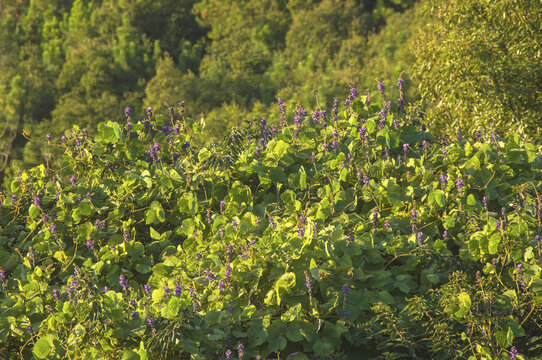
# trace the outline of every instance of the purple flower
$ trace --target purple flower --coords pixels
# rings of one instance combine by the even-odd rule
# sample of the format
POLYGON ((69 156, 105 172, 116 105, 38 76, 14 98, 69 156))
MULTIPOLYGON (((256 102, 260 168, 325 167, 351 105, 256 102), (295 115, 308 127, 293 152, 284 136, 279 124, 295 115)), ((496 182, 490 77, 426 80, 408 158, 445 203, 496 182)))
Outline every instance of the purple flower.
POLYGON ((225 358, 226 360, 230 360, 232 358, 233 354, 231 350, 229 348, 225 353, 225 358))
POLYGON ((139 318, 139 313, 135 311, 133 311, 131 315, 132 320, 135 320, 139 318))
POLYGON ((224 213, 225 209, 225 201, 221 201, 220 204, 220 212, 223 213, 224 213))
POLYGON ((235 220, 231 222, 233 223, 232 224, 233 228, 237 228, 238 224, 235 220))
POLYGON ((496 227, 499 231, 501 228, 501 221, 496 221, 495 224, 496 227))
POLYGON ((166 284, 164 287, 164 296, 166 296, 170 294, 170 290, 166 284))
POLYGON ((244 346, 242 343, 238 345, 239 360, 240 358, 241 360, 244 356, 244 346))
POLYGON ((422 232, 418 232, 417 235, 418 246, 419 245, 424 245, 425 242, 424 238, 424 234, 422 232))
POLYGON ((298 235, 299 238, 303 238, 304 234, 304 229, 301 227, 297 229, 298 235))
POLYGON ((475 135, 478 142, 482 142, 484 141, 482 137, 482 131, 478 129, 479 130, 475 130, 475 135))
POLYGON ((448 238, 448 234, 447 230, 444 230, 443 235, 442 233, 443 239, 443 241, 447 242, 448 238))
POLYGON ((53 222, 50 226, 50 230, 52 234, 55 234, 56 232, 56 226, 53 222))
POLYGON ((316 234, 318 230, 318 224, 319 223, 315 222, 313 224, 313 234, 316 234))
POLYGON ((408 151, 409 145, 405 143, 404 145, 403 143, 403 151, 404 157, 407 157, 407 153, 408 151))
POLYGON ((42 219, 44 223, 47 223, 49 220, 49 216, 45 214, 46 215, 43 215, 42 219))
POLYGON ((75 188, 76 184, 76 179, 75 175, 72 175, 71 179, 70 180, 70 181, 73 187, 74 186, 75 188))
POLYGON ((458 131, 456 136, 458 141, 461 141, 462 139, 462 135, 460 130, 458 131))
POLYGON ((426 140, 423 140, 422 143, 422 147, 424 152, 426 152, 428 147, 428 144, 426 140))
POLYGON ((350 98, 348 98, 344 101, 344 105, 347 107, 351 106, 350 105, 350 98))
POLYGON ((127 281, 125 276, 124 275, 120 275, 119 280, 120 285, 125 289, 127 288, 127 281))
POLYGON ((387 157, 391 156, 390 155, 390 149, 388 148, 384 148, 384 152, 387 157))
POLYGON ((213 281, 216 280, 216 277, 213 272, 208 269, 206 269, 205 272, 205 274, 209 281, 213 281))
POLYGON ((370 180, 371 179, 367 176, 365 176, 364 175, 363 180, 364 185, 368 185, 370 180))
POLYGON ((463 184, 463 180, 460 178, 459 177, 456 181, 456 184, 460 197, 462 193, 463 184))
POLYGON ((372 220, 373 229, 376 229, 377 225, 378 217, 379 213, 378 209, 374 209, 372 212, 373 219, 372 220))
POLYGON ((308 271, 305 271, 306 279, 305 284, 308 290, 308 293, 311 298, 312 295, 312 279, 311 279, 309 274, 308 271))
POLYGON ((231 281, 231 277, 232 269, 230 264, 228 263, 226 264, 225 275, 225 281, 228 283, 232 282, 231 281))
POLYGON ((152 115, 152 109, 153 111, 152 107, 149 106, 146 111, 148 116, 151 117, 152 115))
POLYGON ((345 299, 348 297, 350 288, 349 285, 345 284, 344 284, 341 289, 344 295, 345 299))
POLYGON ((404 81, 401 75, 398 79, 397 84, 398 87, 400 91, 403 91, 404 81))
POLYGON ((46 136, 46 140, 49 141, 51 141, 52 137, 51 134, 47 134, 46 136))
POLYGON ((32 246, 30 246, 28 252, 29 256, 33 259, 34 259, 36 254, 32 246))
POLYGON ((124 113, 126 117, 130 117, 131 116, 132 108, 128 107, 127 106, 124 110, 124 113))
POLYGON ((443 174, 440 175, 440 181, 443 187, 446 187, 447 185, 447 175, 443 173, 443 174))
POLYGON ((56 298, 54 299, 58 301, 59 295, 59 290, 57 289, 53 289, 53 297, 56 298))
POLYGON ((387 229, 385 230, 389 230, 391 227, 391 223, 389 219, 388 219, 384 221, 384 227, 387 229))
POLYGON ((151 291, 151 286, 147 284, 145 285, 144 286, 144 291, 147 296, 149 296, 151 291))
POLYGON ((318 110, 315 110, 313 113, 313 122, 316 123, 314 124, 319 123, 319 119, 320 113, 318 110))
POLYGON ((219 283, 219 287, 220 291, 224 291, 226 287, 225 281, 224 280, 220 280, 219 283))
POLYGON ((483 206, 485 211, 488 211, 487 201, 487 197, 485 195, 482 199, 483 206))
POLYGON ((61 139, 62 144, 65 144, 66 142, 66 137, 64 136, 62 136, 61 139))
POLYGON ((510 350, 510 359, 512 360, 517 358, 517 353, 518 353, 514 345, 510 350))
POLYGON ((94 243, 93 241, 89 239, 87 242, 87 247, 92 250, 94 249, 94 243))
POLYGON ((181 285, 177 284, 174 289, 174 295, 176 296, 180 296, 182 293, 182 289, 181 285))
POLYGON ((356 88, 351 88, 350 91, 351 96, 353 99, 357 99, 359 95, 358 96, 358 92, 356 88))
POLYGON ((150 316, 148 316, 146 321, 149 327, 153 327, 154 323, 154 319, 150 316))

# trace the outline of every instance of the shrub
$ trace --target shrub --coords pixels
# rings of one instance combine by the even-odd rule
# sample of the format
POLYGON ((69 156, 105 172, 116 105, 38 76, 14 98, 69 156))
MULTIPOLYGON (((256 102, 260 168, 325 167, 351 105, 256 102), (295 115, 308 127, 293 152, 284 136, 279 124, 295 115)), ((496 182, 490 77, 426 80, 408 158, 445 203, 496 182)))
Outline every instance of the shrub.
POLYGON ((540 352, 542 285, 540 277, 541 174, 542 159, 531 144, 523 143, 518 136, 450 140, 435 138, 420 122, 418 112, 387 104, 383 87, 380 106, 357 94, 354 88, 342 109, 305 111, 299 104, 285 126, 271 127, 264 120, 228 131, 223 142, 197 146, 191 138, 200 132, 202 124, 175 113, 165 117, 148 110, 147 117, 136 123, 127 110, 127 123, 102 122, 94 139, 76 126, 65 133, 63 167, 55 172, 43 163, 11 180, 11 193, 2 198, 0 250, 0 354, 5 357, 69 358, 121 357, 127 359, 166 358, 199 359, 273 357, 302 352, 319 359, 370 358, 470 358, 504 359, 517 350, 517 358, 532 356, 540 352))

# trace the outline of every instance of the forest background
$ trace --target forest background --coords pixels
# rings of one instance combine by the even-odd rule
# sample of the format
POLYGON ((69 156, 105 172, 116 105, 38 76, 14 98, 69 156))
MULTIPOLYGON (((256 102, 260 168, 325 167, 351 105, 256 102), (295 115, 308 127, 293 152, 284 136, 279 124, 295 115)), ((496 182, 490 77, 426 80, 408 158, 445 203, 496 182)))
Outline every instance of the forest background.
POLYGON ((405 73, 406 101, 416 103, 428 125, 443 136, 455 136, 456 132, 497 131, 501 136, 513 131, 539 144, 542 67, 540 47, 542 35, 542 10, 536 0, 513 1, 445 0, 430 1, 398 0, 355 1, 351 0, 201 0, 8 0, 0 2, 0 188, 21 170, 45 161, 54 165, 61 153, 60 138, 75 123, 93 133, 100 121, 124 119, 123 109, 131 107, 134 119, 144 118, 149 105, 155 112, 166 115, 169 107, 184 101, 187 116, 205 119, 207 136, 220 140, 226 129, 263 117, 275 124, 279 117, 277 98, 284 97, 289 110, 299 101, 308 109, 318 108, 330 109, 337 94, 344 94, 353 85, 363 92, 372 90, 377 98, 377 79, 381 79, 394 100, 397 96, 395 82, 401 72, 405 73))

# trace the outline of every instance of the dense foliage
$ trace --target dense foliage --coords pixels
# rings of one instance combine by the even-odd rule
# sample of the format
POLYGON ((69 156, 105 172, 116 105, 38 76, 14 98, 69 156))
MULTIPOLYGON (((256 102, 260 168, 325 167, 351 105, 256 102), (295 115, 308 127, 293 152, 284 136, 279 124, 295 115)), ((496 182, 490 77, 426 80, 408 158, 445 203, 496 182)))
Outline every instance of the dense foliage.
MULTIPOLYGON (((0 183, 5 186, 8 178, 15 174, 14 160, 24 169, 41 162, 46 155, 53 164, 62 157, 54 152, 47 154, 37 145, 24 139, 28 134, 43 138, 50 132, 56 138, 75 123, 93 134, 98 122, 120 119, 122 107, 129 106, 140 116, 144 116, 146 107, 151 103, 158 112, 166 112, 169 105, 183 99, 188 102, 187 113, 194 117, 205 115, 214 125, 207 134, 219 138, 227 128, 238 124, 222 114, 233 107, 247 116, 271 105, 277 96, 299 98, 316 88, 321 88, 321 103, 332 102, 331 95, 344 90, 347 80, 361 85, 359 74, 369 36, 382 27, 390 14, 400 13, 412 6, 413 0, 358 1, 348 0, 251 0, 247 1, 167 0, 8 0, 0 2, 0 105, 3 110, 0 116, 0 183)), ((389 77, 399 75, 400 69, 389 77)), ((384 70, 377 73, 388 75, 384 70)))
POLYGON ((514 133, 529 136, 539 142, 539 133, 541 129, 542 94, 540 88, 542 77, 542 9, 539 2, 534 0, 518 1, 439 0, 426 2, 420 11, 427 20, 413 46, 416 56, 414 68, 418 83, 420 95, 433 106, 429 108, 428 120, 450 132, 459 130, 472 135, 477 128, 492 129, 509 129, 514 133))
POLYGON ((76 125, 61 138, 52 138, 46 145, 64 147, 62 167, 57 171, 44 164, 22 172, 10 182, 11 193, 2 198, 0 210, 0 355, 4 358, 36 358, 211 359, 286 358, 338 359, 371 358, 375 359, 448 358, 490 359, 533 358, 542 351, 542 281, 541 276, 542 158, 533 145, 522 141, 518 135, 447 139, 427 133, 416 108, 406 108, 402 98, 392 107, 380 82, 381 95, 368 99, 352 88, 344 106, 306 110, 300 105, 289 107, 279 98, 280 126, 270 126, 264 118, 227 132, 222 142, 196 146, 192 137, 205 130, 205 122, 184 117, 184 102, 167 116, 156 115, 150 107, 141 121, 126 108, 127 123, 100 122, 95 138, 76 125))

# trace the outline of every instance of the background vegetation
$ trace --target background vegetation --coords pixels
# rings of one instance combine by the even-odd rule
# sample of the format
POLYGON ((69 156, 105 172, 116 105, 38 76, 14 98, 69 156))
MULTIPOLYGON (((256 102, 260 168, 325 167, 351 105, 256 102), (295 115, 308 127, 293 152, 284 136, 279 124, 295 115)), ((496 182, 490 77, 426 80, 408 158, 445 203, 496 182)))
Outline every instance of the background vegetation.
POLYGON ((6 177, 41 161, 46 156, 54 163, 59 154, 55 152, 45 153, 40 143, 29 143, 25 137, 44 139, 48 133, 57 138, 74 123, 93 132, 98 122, 123 118, 120 109, 129 106, 142 117, 151 104, 155 112, 166 114, 167 108, 183 101, 188 102, 187 115, 207 118, 209 136, 219 138, 226 129, 247 119, 261 117, 276 105, 276 98, 295 99, 310 108, 317 104, 311 90, 319 90, 319 104, 331 106, 334 96, 355 85, 363 92, 369 88, 376 92, 376 77, 389 87, 402 70, 408 86, 412 78, 419 87, 407 86, 406 100, 424 99, 427 122, 448 133, 473 131, 478 128, 496 128, 505 133, 512 127, 523 135, 536 134, 539 128, 541 64, 540 51, 542 20, 540 7, 534 1, 435 1, 424 3, 412 0, 264 0, 231 1, 191 0, 95 0, 48 1, 44 0, 6 0, 0 6, 0 106, 0 183, 5 186, 6 177))

